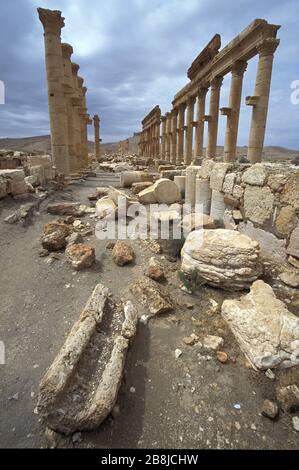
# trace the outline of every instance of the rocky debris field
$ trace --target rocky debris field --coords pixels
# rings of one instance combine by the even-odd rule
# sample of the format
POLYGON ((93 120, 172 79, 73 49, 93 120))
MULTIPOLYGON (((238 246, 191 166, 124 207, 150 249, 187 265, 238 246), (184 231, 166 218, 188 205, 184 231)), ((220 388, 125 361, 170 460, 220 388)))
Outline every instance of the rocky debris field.
MULTIPOLYGON (((106 172, 50 193, 26 217, 26 225, 17 220, 12 225, 4 221, 13 213, 19 213, 22 202, 6 198, 1 201, 0 217, 1 289, 1 340, 5 342, 6 364, 1 366, 1 396, 0 447, 111 447, 257 449, 298 449, 299 365, 288 368, 252 367, 253 358, 260 353, 259 348, 248 350, 248 341, 253 338, 248 328, 248 315, 254 316, 252 309, 265 294, 270 298, 272 307, 279 310, 279 300, 286 303, 285 325, 297 324, 299 298, 296 279, 285 278, 268 263, 264 267, 262 278, 269 286, 262 295, 260 283, 252 292, 212 287, 207 277, 208 253, 213 259, 214 271, 212 284, 227 286, 230 276, 238 288, 261 276, 256 256, 257 247, 243 239, 239 241, 247 268, 240 279, 236 264, 224 270, 217 263, 217 249, 223 251, 223 245, 206 238, 207 251, 197 253, 190 244, 185 251, 188 263, 195 262, 201 274, 196 290, 182 270, 181 258, 160 249, 156 242, 134 240, 121 244, 115 240, 99 240, 95 235, 96 220, 94 210, 97 200, 111 195, 102 189, 119 184, 118 176, 106 172), (57 362, 78 324, 87 301, 98 284, 108 287, 112 301, 115 325, 106 323, 103 329, 104 338, 95 331, 91 341, 66 388, 73 392, 60 395, 58 409, 73 409, 70 420, 84 416, 80 396, 93 403, 93 394, 113 347, 109 339, 119 333, 125 303, 129 301, 137 307, 139 320, 136 334, 127 353, 120 389, 103 423, 96 429, 86 432, 77 425, 68 429, 68 436, 46 428, 43 395, 39 395, 39 383, 46 384, 45 372, 57 362), (234 332, 235 318, 242 319, 242 337, 234 332), (239 299, 247 294, 247 301, 239 299)), ((292 351, 285 351, 284 338, 290 339, 290 333, 285 327, 279 343, 278 356, 280 362, 290 359, 292 351)), ((240 260, 235 250, 236 245, 233 240, 225 254, 227 266, 232 257, 237 264, 240 260)), ((273 334, 280 333, 278 312, 273 334)), ((260 305, 262 319, 267 317, 267 311, 260 305)), ((261 324, 262 333, 268 334, 261 324)), ((154 193, 156 200, 161 193, 154 193)))

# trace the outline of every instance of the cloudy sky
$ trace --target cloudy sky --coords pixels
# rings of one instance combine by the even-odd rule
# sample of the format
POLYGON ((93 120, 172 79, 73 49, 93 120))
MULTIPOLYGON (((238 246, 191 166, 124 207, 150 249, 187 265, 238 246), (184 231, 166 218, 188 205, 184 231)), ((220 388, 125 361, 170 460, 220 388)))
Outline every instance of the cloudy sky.
MULTIPOLYGON (((264 18, 269 22, 282 25, 278 37, 282 40, 275 56, 266 141, 266 145, 280 145, 299 150, 299 106, 291 103, 291 82, 299 79, 299 66, 298 0, 204 0, 12 0, 8 1, 0 0, 0 80, 4 81, 6 88, 6 105, 0 105, 0 137, 21 137, 48 134, 49 129, 44 58, 43 31, 36 12, 37 6, 61 10, 67 22, 62 34, 62 41, 72 43, 74 50, 73 60, 81 65, 80 75, 84 77, 88 91, 87 100, 90 114, 100 113, 102 123, 102 137, 106 142, 125 138, 140 129, 140 121, 156 104, 160 104, 163 114, 171 109, 171 102, 176 92, 188 82, 186 71, 196 56, 216 32, 221 33, 222 47, 250 23, 254 18, 264 18)), ((239 139, 238 145, 247 145, 251 108, 244 106, 244 96, 253 94, 257 60, 251 60, 244 80, 239 139)), ((222 89, 221 106, 228 106, 229 77, 225 78, 222 89)), ((220 116, 219 143, 223 144, 225 117, 220 116)))

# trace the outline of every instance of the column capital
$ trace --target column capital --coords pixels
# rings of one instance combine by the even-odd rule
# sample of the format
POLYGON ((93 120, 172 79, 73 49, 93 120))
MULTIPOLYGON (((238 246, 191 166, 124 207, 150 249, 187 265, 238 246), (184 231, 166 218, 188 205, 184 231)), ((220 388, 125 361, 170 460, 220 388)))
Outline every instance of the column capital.
POLYGON ((72 74, 75 76, 77 76, 78 72, 80 68, 80 66, 78 64, 74 63, 71 64, 72 70, 72 74))
POLYGON ((73 49, 71 45, 67 43, 63 43, 61 44, 62 50, 62 54, 63 58, 71 59, 71 57, 73 53, 73 49))
POLYGON ((280 40, 279 39, 271 38, 267 38, 262 41, 261 41, 257 47, 257 50, 260 56, 266 56, 273 55, 280 42, 280 40))
POLYGON ((184 102, 179 105, 179 110, 184 111, 185 111, 185 110, 187 106, 187 102, 184 102))
POLYGON ((208 87, 199 87, 198 92, 198 97, 200 98, 204 97, 207 93, 208 91, 208 87))
POLYGON ((247 62, 245 61, 240 60, 235 62, 234 63, 232 66, 232 74, 238 76, 242 76, 246 70, 247 68, 247 62))
POLYGON ((223 77, 221 76, 217 76, 213 78, 212 78, 210 82, 211 88, 212 89, 216 89, 220 88, 223 82, 223 77))
POLYGON ((98 115, 96 115, 98 114, 94 115, 93 120, 96 122, 100 122, 100 119, 98 115))
POLYGON ((161 122, 165 122, 166 120, 166 116, 161 116, 161 122))
POLYGON ((41 22, 43 25, 45 33, 51 33, 55 34, 60 35, 61 31, 61 29, 65 26, 64 19, 61 15, 62 15, 61 11, 55 10, 51 10, 42 8, 38 8, 37 10, 38 12, 39 18, 41 22))
POLYGON ((173 117, 177 117, 178 113, 178 108, 174 107, 171 112, 173 117))
POLYGON ((84 79, 82 77, 78 77, 78 81, 79 87, 83 87, 84 79))
POLYGON ((196 96, 191 96, 189 97, 188 97, 187 101, 187 105, 190 106, 194 105, 194 104, 196 100, 196 96))

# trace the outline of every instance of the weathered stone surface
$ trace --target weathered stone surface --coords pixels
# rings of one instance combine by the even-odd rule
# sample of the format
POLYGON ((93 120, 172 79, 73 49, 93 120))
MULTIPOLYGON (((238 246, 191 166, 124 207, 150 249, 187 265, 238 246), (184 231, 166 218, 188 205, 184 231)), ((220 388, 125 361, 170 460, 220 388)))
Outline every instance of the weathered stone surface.
POLYGON ((114 262, 119 266, 123 266, 130 263, 134 260, 134 252, 130 244, 127 242, 120 240, 118 240, 115 245, 112 251, 112 257, 114 262))
POLYGON ((210 179, 210 185, 211 189, 219 191, 222 191, 224 180, 226 174, 231 165, 227 163, 215 163, 211 172, 210 179))
POLYGON ((146 270, 146 274, 147 276, 155 281, 159 282, 165 280, 165 275, 163 270, 159 262, 153 257, 149 259, 149 264, 146 270))
POLYGON ((273 420, 278 416, 279 412, 279 408, 277 404, 277 403, 267 399, 267 400, 264 401, 262 408, 262 415, 272 420, 273 420))
POLYGON ((238 199, 241 199, 243 197, 244 193, 244 189, 243 187, 239 185, 235 185, 233 189, 233 196, 238 199))
POLYGON ((204 338, 203 345, 206 349, 217 351, 224 345, 224 341, 222 337, 210 335, 208 335, 204 338))
POLYGON ((260 280, 253 283, 250 293, 238 300, 225 300, 222 306, 222 315, 234 334, 239 345, 243 352, 251 363, 255 368, 264 370, 277 367, 284 368, 299 364, 299 318, 289 312, 287 308, 283 302, 277 299, 271 287, 260 280))
POLYGON ((235 231, 223 229, 209 230, 202 229, 190 233, 187 238, 182 250, 182 270, 187 273, 196 272, 209 284, 213 286, 231 290, 249 288, 252 282, 256 280, 261 273, 261 268, 259 260, 259 247, 257 242, 251 240, 249 237, 242 235, 235 231))
POLYGON ((167 204, 171 204, 177 202, 180 198, 180 192, 177 186, 173 181, 166 179, 159 179, 150 187, 140 192, 138 196, 139 202, 143 204, 163 203, 167 204))
POLYGON ((279 275, 280 279, 284 282, 283 283, 291 287, 295 287, 293 288, 299 287, 299 273, 293 272, 285 272, 279 275))
POLYGON ((299 259, 297 259, 291 256, 288 257, 288 262, 293 266, 298 269, 299 269, 299 259))
POLYGON ((208 158, 209 159, 203 159, 200 169, 197 176, 203 179, 209 179, 214 166, 216 164, 212 159, 208 158))
POLYGON ((143 306, 142 314, 142 319, 145 323, 150 318, 158 314, 169 312, 173 311, 173 306, 171 301, 168 297, 168 295, 163 292, 158 284, 148 278, 144 278, 135 282, 130 288, 133 294, 135 295, 138 307, 143 306))
POLYGON ((95 261, 95 249, 88 245, 80 243, 74 243, 68 245, 65 252, 67 260, 71 263, 72 267, 77 270, 80 270, 91 267, 95 261))
POLYGON ((0 177, 0 199, 4 198, 7 194, 7 180, 6 182, 5 178, 0 177))
POLYGON ((26 186, 24 170, 22 169, 3 169, 5 170, 0 170, 0 179, 6 181, 6 190, 7 194, 13 195, 18 195, 22 194, 27 193, 27 186, 26 186))
POLYGON ((230 173, 225 176, 222 189, 223 192, 228 194, 232 194, 236 178, 236 174, 234 173, 230 173))
POLYGON ((266 169, 262 163, 256 163, 246 170, 243 175, 242 179, 244 183, 251 185, 258 186, 262 186, 265 184, 267 177, 266 169))
POLYGON ((97 200, 102 198, 106 196, 109 196, 110 190, 108 187, 97 187, 94 192, 90 195, 88 197, 89 200, 92 201, 97 201, 97 200))
POLYGON ((235 208, 239 208, 240 207, 240 203, 238 199, 230 195, 225 194, 224 197, 224 203, 228 206, 235 208))
POLYGON ((299 172, 297 169, 287 180, 287 181, 281 193, 280 198, 281 202, 285 204, 288 204, 292 206, 297 210, 299 209, 299 172))
POLYGON ((206 229, 215 229, 216 227, 215 222, 213 218, 205 214, 193 213, 192 213, 183 217, 181 224, 183 228, 185 233, 189 233, 189 232, 203 228, 206 229))
POLYGON ((276 391, 277 399, 280 403, 283 410, 287 412, 294 412, 298 410, 299 410, 299 389, 297 385, 295 384, 290 384, 292 385, 284 386, 278 386, 276 391))
POLYGON ((279 239, 273 234, 262 229, 254 227, 254 226, 249 220, 248 222, 240 223, 238 226, 238 231, 248 236, 259 243, 261 256, 272 260, 276 260, 280 262, 285 260, 286 254, 286 240, 279 239))
POLYGON ((113 200, 110 197, 106 196, 97 201, 96 206, 96 216, 101 219, 113 217, 115 217, 116 212, 117 210, 117 206, 113 200))
POLYGON ((58 251, 66 246, 67 242, 67 237, 70 235, 71 231, 70 227, 66 224, 57 220, 48 223, 44 227, 42 238, 41 242, 43 247, 49 251, 58 251))
POLYGON ((67 236, 67 244, 69 245, 76 244, 80 244, 84 242, 83 238, 81 234, 77 232, 73 232, 68 238, 67 236))
POLYGON ((244 197, 244 204, 245 216, 253 222, 257 224, 262 225, 268 220, 269 220, 272 214, 274 201, 274 195, 268 187, 263 187, 247 186, 245 190, 244 197))
POLYGON ((282 207, 275 221, 275 227, 279 235, 283 236, 284 237, 288 237, 292 231, 295 227, 297 223, 296 211, 295 210, 292 206, 286 206, 282 207))
POLYGON ((58 215, 62 216, 66 215, 77 217, 83 216, 85 213, 84 209, 80 206, 80 203, 60 202, 59 203, 49 204, 47 208, 48 212, 53 215, 58 215))
POLYGON ((287 249, 287 254, 291 255, 297 258, 299 258, 299 224, 298 224, 291 234, 289 243, 287 249))
POLYGON ((275 174, 270 174, 268 177, 267 184, 273 192, 278 192, 282 189, 286 182, 288 177, 287 175, 274 173, 275 174))
POLYGON ((132 190, 133 194, 138 194, 142 191, 152 186, 154 184, 151 182, 137 182, 132 184, 132 190))
POLYGON ((126 355, 130 340, 136 335, 137 313, 131 302, 126 302, 123 308, 119 310, 115 309, 111 316, 110 291, 99 283, 94 290, 78 320, 74 325, 64 345, 41 381, 37 411, 46 422, 50 428, 62 433, 69 434, 74 432, 98 428, 111 411, 116 401, 122 378, 126 355), (106 317, 109 321, 105 321, 106 317))
POLYGON ((153 175, 147 172, 141 171, 123 171, 121 174, 121 181, 120 183, 122 187, 130 187, 133 183, 140 182, 153 182, 153 175))

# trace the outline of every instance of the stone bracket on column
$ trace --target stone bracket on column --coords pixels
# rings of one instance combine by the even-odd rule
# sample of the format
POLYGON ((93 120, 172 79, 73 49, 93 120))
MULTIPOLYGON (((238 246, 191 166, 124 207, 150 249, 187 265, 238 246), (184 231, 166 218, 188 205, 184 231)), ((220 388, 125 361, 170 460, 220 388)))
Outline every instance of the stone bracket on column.
POLYGON ((203 122, 211 122, 212 116, 208 115, 205 115, 203 118, 203 122))
POLYGON ((198 122, 197 121, 193 121, 192 124, 192 125, 195 129, 198 125, 198 122))
POLYGON ((247 96, 245 99, 245 104, 248 106, 256 106, 258 104, 259 98, 258 96, 247 96))
POLYGON ((232 108, 228 107, 224 107, 220 108, 221 115, 228 116, 231 114, 232 110, 232 108))

